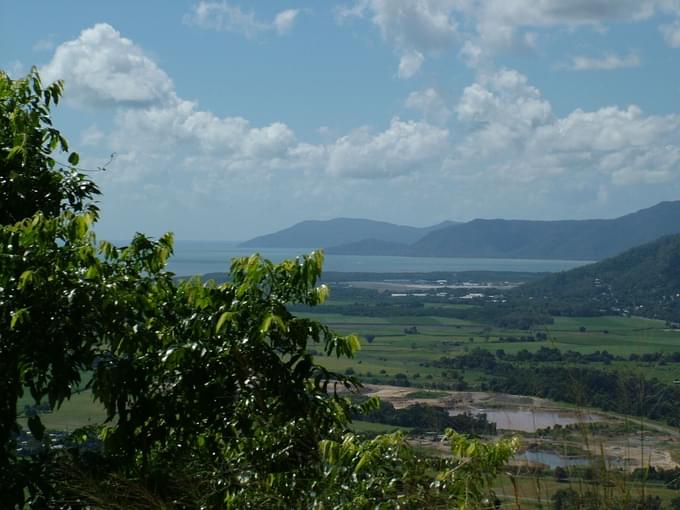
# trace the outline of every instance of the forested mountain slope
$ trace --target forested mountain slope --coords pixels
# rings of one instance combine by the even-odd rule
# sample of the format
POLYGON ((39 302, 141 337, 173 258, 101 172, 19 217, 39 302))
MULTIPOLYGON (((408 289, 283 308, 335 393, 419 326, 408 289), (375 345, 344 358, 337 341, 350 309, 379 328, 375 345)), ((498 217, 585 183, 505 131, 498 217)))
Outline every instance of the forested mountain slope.
POLYGON ((519 287, 510 294, 510 299, 530 299, 535 303, 545 302, 551 311, 560 314, 572 312, 582 314, 587 311, 610 310, 666 319, 676 322, 680 320, 680 235, 670 235, 627 251, 614 257, 568 271, 554 274, 519 287))

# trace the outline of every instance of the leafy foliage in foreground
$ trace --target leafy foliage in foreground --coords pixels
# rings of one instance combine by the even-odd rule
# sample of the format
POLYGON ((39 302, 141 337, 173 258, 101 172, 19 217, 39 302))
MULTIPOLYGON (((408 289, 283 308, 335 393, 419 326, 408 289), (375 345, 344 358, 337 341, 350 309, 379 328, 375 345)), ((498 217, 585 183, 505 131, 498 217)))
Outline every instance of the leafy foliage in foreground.
POLYGON ((289 305, 316 306, 325 300, 329 289, 317 285, 324 256, 318 252, 276 265, 256 255, 232 261, 228 284, 202 283, 197 279, 178 282, 164 268, 173 248, 171 234, 154 241, 138 233, 125 248, 97 241, 91 227, 98 215, 92 200, 98 188, 76 169, 78 154, 69 154, 69 170, 57 168, 53 150, 67 150, 66 140, 51 126, 49 107, 62 94, 59 82, 44 89, 35 70, 25 80, 13 81, 0 72, 0 192, 2 208, 0 238, 0 499, 6 508, 188 508, 291 509, 408 508, 455 504, 464 509, 488 505, 489 485, 516 448, 512 441, 486 445, 449 432, 453 457, 447 461, 420 458, 399 434, 367 440, 347 434, 351 413, 372 409, 377 403, 369 399, 359 411, 337 390, 354 391, 359 384, 351 377, 331 372, 313 360, 311 347, 328 355, 351 357, 360 346, 356 336, 338 336, 321 323, 291 315, 289 305), (27 424, 34 438, 43 441, 43 449, 30 456, 17 455, 17 437, 21 431, 16 405, 27 390, 37 406, 45 401, 56 410, 85 382, 108 415, 101 429, 78 430, 68 451, 51 449, 38 413, 28 417, 27 424), (101 439, 98 450, 84 447, 95 434, 101 439))
POLYGON ((79 154, 69 151, 68 142, 52 124, 50 113, 51 105, 59 103, 63 90, 63 83, 59 81, 44 87, 35 69, 24 80, 12 80, 0 70, 0 224, 11 224, 31 216, 38 210, 49 216, 57 216, 65 207, 74 211, 88 211, 96 215, 98 209, 89 199, 99 194, 98 187, 75 168, 79 161, 79 154), (69 164, 58 163, 55 153, 59 149, 69 164))
POLYGON ((310 508, 347 510, 354 509, 395 508, 495 508, 498 501, 489 488, 501 469, 513 455, 519 445, 516 440, 504 440, 494 444, 486 444, 448 430, 446 435, 450 445, 451 457, 444 459, 427 459, 416 454, 400 433, 379 436, 371 440, 362 440, 350 434, 344 437, 342 442, 328 440, 321 443, 324 470, 323 477, 314 485, 321 487, 321 496, 310 508))

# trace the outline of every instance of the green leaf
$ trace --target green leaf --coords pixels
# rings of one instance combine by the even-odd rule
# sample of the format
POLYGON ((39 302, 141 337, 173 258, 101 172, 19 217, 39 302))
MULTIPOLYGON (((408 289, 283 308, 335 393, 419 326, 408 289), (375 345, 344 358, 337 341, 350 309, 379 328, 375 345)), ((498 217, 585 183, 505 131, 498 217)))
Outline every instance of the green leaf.
POLYGON ((94 279, 96 279, 99 275, 100 274, 98 266, 95 264, 90 266, 86 272, 84 277, 89 280, 94 279))
POLYGON ((29 313, 27 308, 22 308, 11 313, 10 330, 14 330, 16 326, 24 322, 28 317, 29 313))
POLYGON ((466 455, 469 456, 473 456, 476 450, 476 446, 477 446, 475 442, 471 442, 467 447, 466 451, 466 455))
POLYGON ((273 317, 273 315, 272 314, 268 314, 264 319, 260 327, 260 332, 262 333, 266 333, 269 331, 273 317))
POLYGON ((319 304, 323 304, 326 301, 330 294, 330 290, 328 286, 324 284, 321 284, 316 290, 318 302, 319 304))
POLYGON ((100 250, 104 255, 107 258, 111 258, 112 256, 115 252, 115 248, 112 243, 111 243, 107 241, 102 241, 100 244, 100 250))
POLYGON ((361 344, 359 339, 357 335, 349 335, 346 337, 347 343, 348 345, 351 350, 352 353, 354 353, 360 350, 361 350, 361 344))
POLYGON ((16 145, 11 149, 6 157, 7 160, 10 160, 20 153, 24 153, 24 147, 21 145, 16 145))
POLYGON ((356 465, 354 471, 355 473, 359 473, 364 466, 365 465, 371 460, 372 456, 370 450, 362 455, 359 461, 356 465))
POLYGON ((216 333, 220 333, 224 326, 227 321, 231 321, 234 317, 234 313, 232 312, 223 312, 217 322, 215 329, 216 333))
POLYGON ((19 279, 18 288, 19 290, 24 289, 27 285, 33 281, 33 272, 29 270, 25 270, 21 275, 19 279))
POLYGON ((73 167, 74 166, 78 165, 79 161, 79 154, 75 152, 73 152, 69 155, 68 159, 69 165, 70 163, 73 167))

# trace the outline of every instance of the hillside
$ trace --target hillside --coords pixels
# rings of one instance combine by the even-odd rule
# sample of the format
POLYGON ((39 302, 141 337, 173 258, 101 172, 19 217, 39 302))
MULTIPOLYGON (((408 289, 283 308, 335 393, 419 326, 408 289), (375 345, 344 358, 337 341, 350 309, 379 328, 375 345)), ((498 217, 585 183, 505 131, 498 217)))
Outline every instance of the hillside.
POLYGON ((553 315, 589 315, 612 312, 627 313, 669 320, 676 322, 680 321, 680 235, 671 235, 629 250, 614 257, 568 271, 554 274, 519 287, 508 295, 509 300, 531 300, 532 304, 544 303, 553 315))
MULTIPOLYGON (((680 201, 660 203, 652 207, 613 219, 543 221, 524 220, 479 219, 434 230, 407 246, 393 246, 390 252, 390 245, 366 241, 332 248, 328 253, 367 255, 399 255, 445 257, 529 258, 551 259, 598 260, 612 256, 625 250, 669 234, 680 233, 680 201)), ((335 245, 345 244, 337 241, 335 245)))
POLYGON ((407 245, 415 242, 429 233, 441 228, 447 228, 455 223, 445 222, 427 227, 417 227, 398 225, 386 222, 355 218, 337 218, 323 221, 317 220, 303 221, 288 228, 243 242, 240 246, 263 248, 273 247, 280 248, 328 248, 332 246, 348 244, 370 239, 380 242, 392 243, 407 245))

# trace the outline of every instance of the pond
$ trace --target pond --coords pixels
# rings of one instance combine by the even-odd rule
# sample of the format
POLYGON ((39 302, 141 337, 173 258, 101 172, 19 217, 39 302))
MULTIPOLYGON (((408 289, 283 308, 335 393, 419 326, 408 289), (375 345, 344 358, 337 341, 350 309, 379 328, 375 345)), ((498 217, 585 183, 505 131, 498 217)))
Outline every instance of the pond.
POLYGON ((531 450, 527 450, 519 454, 515 455, 514 459, 522 464, 524 463, 535 464, 542 464, 552 469, 559 467, 584 466, 588 465, 593 466, 602 466, 603 460, 607 468, 617 467, 615 468, 621 468, 628 465, 627 460, 616 457, 608 457, 604 458, 600 456, 587 457, 583 456, 568 456, 549 451, 531 450))
POLYGON ((515 460, 532 464, 536 464, 536 463, 545 465, 551 469, 558 467, 579 466, 591 464, 591 460, 585 457, 564 456, 551 452, 528 450, 515 456, 515 460))
POLYGON ((504 430, 511 430, 525 432, 534 432, 538 429, 541 429, 558 425, 562 426, 581 423, 590 423, 604 420, 604 418, 595 414, 564 411, 549 411, 529 409, 483 409, 461 410, 450 410, 451 415, 461 414, 464 412, 475 414, 485 414, 488 421, 492 423, 496 423, 497 429, 504 430))

